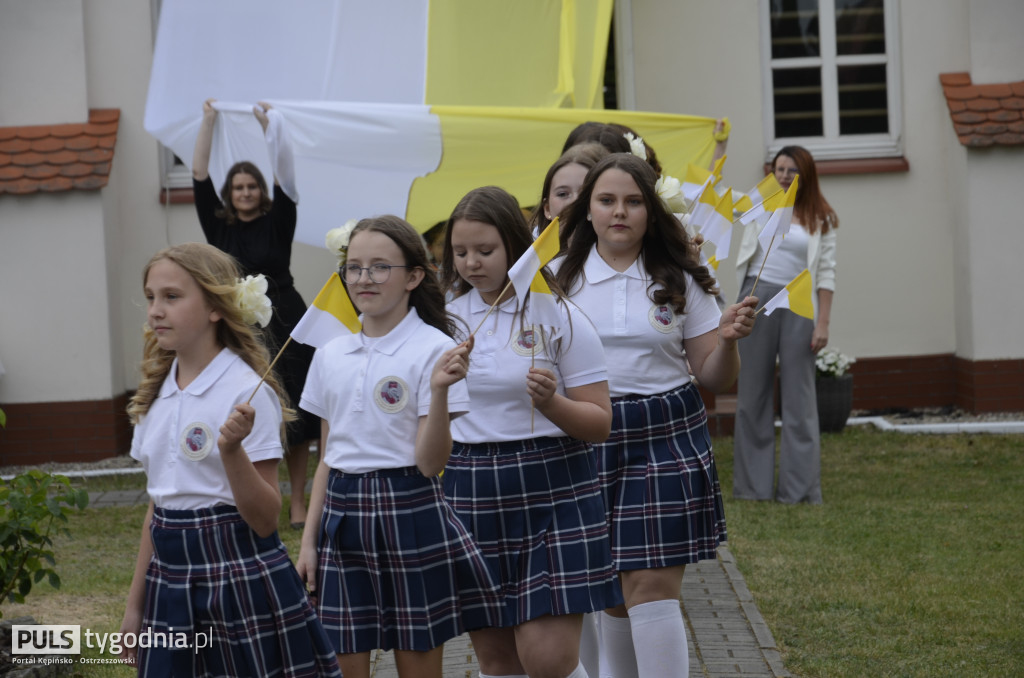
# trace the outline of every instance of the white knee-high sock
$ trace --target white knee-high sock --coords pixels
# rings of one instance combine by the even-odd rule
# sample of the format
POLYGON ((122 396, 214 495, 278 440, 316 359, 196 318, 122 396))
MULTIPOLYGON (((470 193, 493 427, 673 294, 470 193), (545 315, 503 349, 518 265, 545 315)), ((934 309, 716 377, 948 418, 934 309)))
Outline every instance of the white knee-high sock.
POLYGON ((683 620, 678 599, 655 601, 634 606, 629 611, 638 671, 645 678, 675 678, 689 675, 687 639, 683 620))
POLYGON ((601 678, 639 678, 630 618, 615 617, 602 612, 600 621, 601 641, 601 678))
POLYGON ((599 635, 599 612, 594 613, 587 613, 583 615, 580 645, 580 660, 589 676, 597 677, 601 675, 599 669, 600 663, 599 654, 600 650, 599 635))
POLYGON ((565 677, 567 678, 589 678, 588 674, 581 661, 572 673, 565 677))

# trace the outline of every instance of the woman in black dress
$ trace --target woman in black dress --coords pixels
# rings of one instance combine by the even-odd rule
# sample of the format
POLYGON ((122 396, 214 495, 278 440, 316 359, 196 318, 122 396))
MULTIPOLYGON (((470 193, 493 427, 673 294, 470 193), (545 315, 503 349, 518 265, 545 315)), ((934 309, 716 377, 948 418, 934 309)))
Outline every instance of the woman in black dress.
MULTIPOLYGON (((253 163, 246 161, 234 163, 218 196, 208 173, 214 126, 217 114, 210 99, 203 104, 203 118, 196 144, 193 161, 194 202, 203 231, 208 242, 236 258, 245 274, 264 274, 268 282, 267 293, 273 303, 274 315, 264 337, 273 356, 287 339, 290 332, 306 310, 306 305, 295 287, 290 268, 291 248, 296 226, 296 195, 290 196, 282 186, 294 186, 290 152, 279 129, 279 119, 271 131, 281 138, 284 162, 275 162, 275 179, 272 201, 263 174, 253 163)), ((299 409, 300 419, 289 424, 287 464, 291 484, 290 521, 292 528, 302 528, 306 514, 304 491, 306 482, 309 441, 319 438, 319 423, 316 417, 299 409)), ((276 365, 293 407, 298 403, 314 349, 292 341, 276 365)), ((266 135, 272 116, 280 115, 263 102, 253 110, 266 135)))

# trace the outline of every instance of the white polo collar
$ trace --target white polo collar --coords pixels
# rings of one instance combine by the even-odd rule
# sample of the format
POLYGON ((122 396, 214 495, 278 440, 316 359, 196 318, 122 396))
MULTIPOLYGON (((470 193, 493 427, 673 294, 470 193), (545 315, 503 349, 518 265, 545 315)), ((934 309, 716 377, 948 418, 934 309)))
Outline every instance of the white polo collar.
MULTIPOLYGON (((194 396, 200 396, 213 386, 216 382, 228 369, 234 361, 241 358, 230 349, 225 346, 191 383, 182 391, 194 396)), ((173 360, 170 370, 161 387, 159 397, 166 398, 179 392, 176 380, 178 361, 177 357, 173 360)))
POLYGON ((625 271, 619 272, 612 268, 600 255, 595 244, 585 262, 583 271, 588 282, 597 283, 621 275, 642 281, 647 279, 646 273, 641 271, 641 263, 642 253, 625 271))
MULTIPOLYGON (((377 339, 373 344, 373 350, 386 355, 393 355, 415 332, 422 323, 415 308, 410 306, 409 311, 403 319, 386 335, 377 339)), ((343 353, 353 353, 365 348, 362 333, 356 334, 343 335, 334 341, 339 343, 343 353)))

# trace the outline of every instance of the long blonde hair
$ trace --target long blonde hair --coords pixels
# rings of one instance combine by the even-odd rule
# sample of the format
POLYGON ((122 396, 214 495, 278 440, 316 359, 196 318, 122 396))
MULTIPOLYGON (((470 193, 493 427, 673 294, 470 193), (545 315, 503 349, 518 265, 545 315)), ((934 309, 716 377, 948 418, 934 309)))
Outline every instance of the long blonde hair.
MULTIPOLYGON (((231 256, 208 244, 191 242, 161 250, 150 259, 143 271, 144 286, 151 268, 158 261, 167 260, 179 265, 196 281, 210 307, 218 312, 221 317, 216 326, 216 338, 219 346, 229 348, 243 359, 259 375, 266 373, 270 364, 269 354, 261 338, 253 328, 245 323, 235 300, 235 284, 240 275, 238 265, 231 256)), ((144 344, 140 383, 127 408, 131 422, 136 425, 148 411, 169 372, 175 356, 175 352, 160 348, 153 330, 147 325, 143 329, 144 344)), ((284 423, 296 418, 285 391, 274 373, 270 371, 265 381, 274 390, 281 402, 284 418, 281 429, 282 440, 284 440, 284 423)))

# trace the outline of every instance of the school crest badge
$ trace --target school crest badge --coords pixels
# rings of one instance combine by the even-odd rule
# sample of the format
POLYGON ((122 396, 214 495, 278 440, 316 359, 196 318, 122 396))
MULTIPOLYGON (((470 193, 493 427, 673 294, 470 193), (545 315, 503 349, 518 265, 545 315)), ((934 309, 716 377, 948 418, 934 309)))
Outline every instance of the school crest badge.
POLYGON ((396 376, 388 376, 378 382, 374 390, 374 398, 376 405, 386 412, 391 413, 398 412, 405 408, 409 400, 409 387, 402 379, 396 376))
POLYGON ((513 339, 511 347, 514 352, 521 356, 534 356, 540 354, 543 350, 543 335, 538 327, 534 326, 530 328, 521 330, 513 339))
POLYGON ((678 319, 672 308, 666 305, 652 305, 649 311, 649 321, 652 327, 658 331, 666 334, 671 332, 678 326, 678 319))
POLYGON ((209 426, 202 422, 194 422, 185 427, 180 436, 180 450, 186 458, 192 461, 200 461, 208 456, 211 451, 216 440, 209 426))

